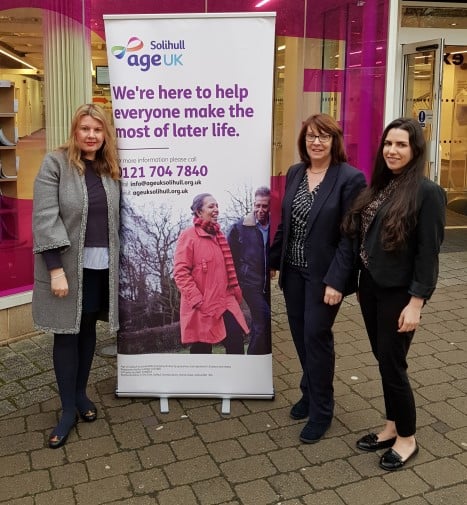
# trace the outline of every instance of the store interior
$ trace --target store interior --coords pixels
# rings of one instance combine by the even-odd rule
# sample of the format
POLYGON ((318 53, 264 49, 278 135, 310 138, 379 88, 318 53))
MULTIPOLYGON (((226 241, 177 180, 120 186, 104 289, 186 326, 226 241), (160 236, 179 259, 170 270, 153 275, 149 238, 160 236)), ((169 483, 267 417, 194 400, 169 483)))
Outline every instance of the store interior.
MULTIPOLYGON (((0 80, 13 80, 15 89, 17 142, 16 148, 17 166, 16 197, 20 199, 31 199, 34 179, 46 149, 46 139, 43 96, 44 76, 43 47, 43 22, 42 9, 23 8, 0 11, 0 80)), ((439 146, 441 154, 440 183, 453 198, 459 199, 460 204, 454 210, 462 214, 467 214, 466 202, 467 174, 467 46, 446 47, 446 53, 457 54, 456 64, 444 65, 439 146)), ((99 103, 111 113, 110 88, 106 80, 107 59, 105 41, 91 32, 91 45, 93 84, 93 101, 99 103)), ((283 50, 283 40, 278 36, 277 47, 277 57, 275 105, 275 125, 280 125, 283 87, 287 76, 286 58, 287 52, 283 50)), ((437 15, 421 17, 413 9, 406 12, 406 23, 436 22, 437 15)), ((280 128, 274 131, 274 150, 282 150, 284 141, 280 128)), ((3 181, 0 185, 0 191, 8 182, 3 181)), ((466 23, 465 16, 456 20, 466 23)), ((420 82, 423 90, 423 77, 421 73, 420 82)), ((443 10, 444 22, 447 14, 443 10)))

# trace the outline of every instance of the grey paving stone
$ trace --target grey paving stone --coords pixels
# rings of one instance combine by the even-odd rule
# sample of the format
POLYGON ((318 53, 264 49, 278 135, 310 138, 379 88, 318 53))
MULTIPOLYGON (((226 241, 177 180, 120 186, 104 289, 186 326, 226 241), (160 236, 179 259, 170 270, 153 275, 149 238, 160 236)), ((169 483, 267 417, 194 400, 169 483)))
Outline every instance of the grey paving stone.
POLYGON ((430 486, 425 481, 419 478, 412 470, 408 469, 404 471, 387 473, 383 478, 401 497, 405 498, 417 495, 423 495, 430 490, 430 486))
POLYGON ((345 461, 341 460, 337 460, 318 465, 313 465, 306 468, 302 469, 302 473, 306 480, 311 484, 314 489, 321 490, 327 488, 334 488, 352 482, 359 481, 359 474, 354 470, 352 466, 345 461))
POLYGON ((9 413, 14 412, 17 410, 15 405, 11 402, 8 400, 0 400, 0 416, 3 416, 9 413))
POLYGON ((399 503, 400 495, 385 482, 382 478, 375 477, 339 487, 336 491, 337 493, 346 505, 380 505, 388 503, 399 503))
POLYGON ((64 447, 68 458, 70 462, 75 462, 87 460, 91 458, 110 455, 118 452, 118 447, 114 437, 109 436, 86 440, 80 440, 73 442, 68 441, 64 447))
POLYGON ((198 431, 201 437, 206 443, 238 437, 248 433, 244 425, 237 419, 226 419, 221 421, 212 423, 206 425, 198 426, 198 431))
POLYGON ((22 452, 29 451, 43 447, 44 441, 42 434, 37 432, 27 432, 19 434, 2 437, 0 439, 0 456, 10 455, 22 452))
POLYGON ((145 429, 140 421, 131 421, 119 424, 113 424, 112 429, 113 435, 118 446, 122 449, 134 449, 146 446, 150 440, 145 429))
POLYGON ((31 466, 29 458, 27 453, 23 452, 22 453, 14 454, 10 456, 2 456, 1 460, 0 471, 0 477, 11 476, 11 475, 20 474, 26 471, 29 471, 31 466))
POLYGON ((113 476, 124 474, 133 473, 141 469, 142 467, 141 463, 135 451, 124 451, 113 455, 94 458, 85 462, 87 470, 89 476, 89 480, 97 480, 113 476))
POLYGON ((51 478, 54 488, 63 488, 89 481, 86 465, 83 463, 72 463, 50 469, 51 478))
POLYGON ((207 448, 198 437, 192 437, 182 440, 174 441, 170 444, 172 449, 179 460, 189 459, 195 457, 207 454, 207 448))
POLYGON ((69 488, 65 488, 37 494, 34 498, 36 505, 71 505, 75 503, 76 504, 72 487, 67 487, 69 488))
POLYGON ((443 458, 439 458, 434 461, 415 466, 414 471, 426 482, 435 489, 437 489, 455 484, 465 483, 466 477, 465 467, 455 459, 443 458))
POLYGON ((207 444, 207 449, 215 461, 219 463, 235 459, 242 458, 246 455, 246 452, 241 445, 238 440, 223 440, 223 441, 207 444))
POLYGON ((134 494, 139 495, 143 495, 152 494, 158 491, 169 488, 169 484, 162 470, 155 468, 129 473, 128 474, 133 490, 134 494))
POLYGON ((277 494, 279 500, 295 498, 303 495, 309 493, 312 487, 299 472, 290 472, 288 473, 280 473, 269 478, 268 481, 277 494))
POLYGON ((156 443, 168 442, 185 438, 190 437, 194 435, 194 428, 192 422, 188 419, 184 419, 180 421, 173 421, 161 424, 155 427, 151 426, 146 428, 148 434, 152 441, 156 443))
POLYGON ((158 493, 157 498, 159 505, 198 505, 198 501, 192 489, 188 486, 179 486, 179 487, 172 489, 165 490, 158 493))
POLYGON ((165 465, 171 463, 175 461, 175 456, 172 450, 168 444, 161 444, 154 445, 152 444, 144 448, 137 451, 138 456, 144 468, 150 468, 161 465, 165 465))
POLYGON ((200 482, 192 484, 192 488, 200 503, 204 505, 214 505, 227 502, 235 497, 235 493, 227 480, 221 476, 216 478, 212 478, 207 481, 200 482))
POLYGON ((335 491, 327 490, 308 495, 303 498, 303 503, 307 505, 345 505, 345 504, 335 491))
POLYGON ((78 505, 95 505, 108 502, 119 499, 131 498, 132 494, 131 486, 127 476, 122 475, 80 484, 74 486, 76 503, 78 505))
POLYGON ((208 455, 169 464, 164 467, 164 470, 171 484, 174 486, 184 485, 211 478, 216 477, 221 473, 219 468, 215 463, 215 461, 208 455))
POLYGON ((310 463, 297 448, 286 448, 277 451, 269 452, 268 456, 279 472, 285 473, 305 467, 310 463))
POLYGON ((271 476, 277 473, 277 470, 267 457, 264 455, 259 455, 255 456, 248 456, 241 459, 227 462, 220 464, 220 468, 231 483, 236 483, 247 482, 251 480, 263 478, 271 476))
POLYGON ((244 436, 237 439, 249 455, 265 453, 272 450, 276 449, 277 445, 273 442, 268 433, 253 433, 253 434, 244 436))
POLYGON ((29 495, 33 495, 51 489, 51 484, 48 471, 44 470, 35 471, 27 472, 16 475, 0 478, 0 501, 6 501, 11 500, 29 495))
POLYGON ((263 480, 249 482, 244 484, 240 484, 235 487, 235 491, 241 503, 245 505, 265 505, 280 502, 281 498, 274 490, 269 483, 263 480))

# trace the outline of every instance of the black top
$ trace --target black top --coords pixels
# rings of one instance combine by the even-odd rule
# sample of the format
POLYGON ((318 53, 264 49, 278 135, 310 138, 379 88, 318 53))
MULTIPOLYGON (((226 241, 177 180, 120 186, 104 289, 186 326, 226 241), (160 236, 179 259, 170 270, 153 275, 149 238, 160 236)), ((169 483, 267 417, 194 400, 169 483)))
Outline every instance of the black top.
MULTIPOLYGON (((85 171, 84 175, 88 196, 88 210, 85 240, 84 247, 108 247, 109 242, 108 221, 108 211, 107 200, 101 177, 95 172, 92 160, 83 160, 85 164, 85 171)), ((49 270, 63 267, 59 248, 44 251, 42 255, 49 270)))

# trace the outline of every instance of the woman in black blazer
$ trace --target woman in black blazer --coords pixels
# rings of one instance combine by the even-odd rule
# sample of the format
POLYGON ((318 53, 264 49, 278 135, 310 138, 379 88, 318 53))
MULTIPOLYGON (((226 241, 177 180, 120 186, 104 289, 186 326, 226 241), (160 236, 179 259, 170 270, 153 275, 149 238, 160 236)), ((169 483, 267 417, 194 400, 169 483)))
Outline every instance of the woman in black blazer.
POLYGON ((357 447, 368 452, 384 448, 388 449, 380 459, 380 467, 390 471, 400 468, 419 451, 415 438, 416 424, 416 412, 414 398, 407 374, 407 354, 420 318, 422 308, 434 291, 438 275, 438 257, 444 234, 446 196, 442 188, 424 177, 426 145, 422 129, 415 119, 400 118, 393 121, 385 128, 377 154, 370 186, 360 194, 344 222, 344 229, 351 236, 359 238, 361 267, 359 290, 359 301, 373 352, 378 362, 382 381, 387 423, 378 434, 370 433, 357 441, 357 447))
POLYGON ((285 193, 282 204, 282 218, 272 244, 270 253, 271 269, 280 271, 279 284, 283 290, 290 329, 302 368, 303 374, 300 385, 303 397, 291 408, 290 415, 293 419, 309 419, 300 435, 301 442, 310 443, 317 442, 329 428, 333 415, 334 402, 333 393, 333 383, 335 359, 332 326, 344 295, 352 291, 351 281, 356 255, 350 239, 341 233, 341 222, 352 201, 365 185, 364 174, 346 163, 347 158, 344 150, 342 130, 333 118, 325 114, 311 115, 304 123, 298 138, 298 146, 301 162, 291 167, 287 172, 285 193))

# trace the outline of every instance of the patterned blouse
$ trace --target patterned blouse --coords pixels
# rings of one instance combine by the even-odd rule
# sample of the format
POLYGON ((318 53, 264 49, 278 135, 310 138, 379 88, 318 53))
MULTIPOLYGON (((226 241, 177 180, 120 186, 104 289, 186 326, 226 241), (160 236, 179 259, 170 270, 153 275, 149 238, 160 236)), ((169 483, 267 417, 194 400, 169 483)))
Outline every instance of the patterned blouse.
POLYGON ((360 257, 364 266, 368 269, 369 261, 368 254, 364 247, 367 232, 377 212, 385 201, 392 195, 399 185, 400 179, 396 177, 391 179, 389 183, 375 195, 374 199, 363 209, 361 214, 360 247, 360 257))
POLYGON ((319 188, 319 184, 310 192, 308 188, 308 179, 306 171, 292 201, 291 216, 291 226, 290 237, 288 242, 286 256, 285 260, 287 264, 304 269, 308 266, 305 254, 305 240, 308 216, 319 188))

